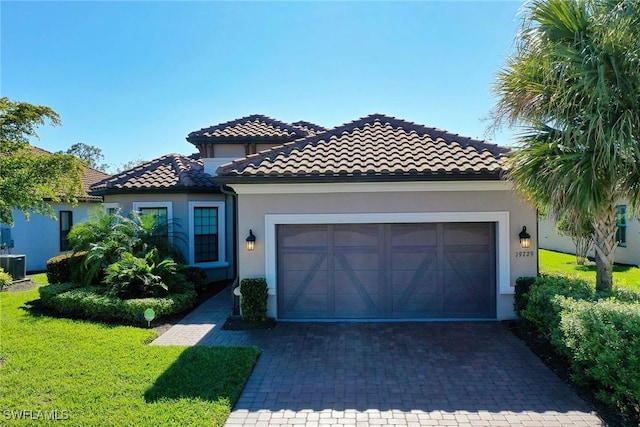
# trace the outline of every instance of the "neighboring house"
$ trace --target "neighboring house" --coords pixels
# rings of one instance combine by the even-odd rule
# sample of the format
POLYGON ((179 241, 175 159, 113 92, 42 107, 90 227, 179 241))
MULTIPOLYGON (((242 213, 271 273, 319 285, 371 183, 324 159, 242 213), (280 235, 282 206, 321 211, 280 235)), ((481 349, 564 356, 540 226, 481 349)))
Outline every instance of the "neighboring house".
MULTIPOLYGON (((51 203, 56 219, 47 216, 34 213, 30 213, 29 220, 18 210, 13 211, 14 227, 3 226, 5 237, 10 234, 10 238, 13 242, 13 247, 5 250, 16 255, 26 255, 26 270, 30 272, 45 271, 47 259, 69 251, 67 236, 72 226, 87 219, 91 210, 98 207, 102 200, 100 196, 84 194, 79 196, 77 207, 67 203, 51 203)), ((86 166, 82 179, 84 188, 87 192, 91 185, 105 178, 109 175, 86 166)), ((49 153, 44 150, 34 147, 35 151, 49 153)))
POLYGON ((281 320, 466 319, 513 319, 513 297, 515 278, 537 274, 536 211, 514 193, 510 184, 502 179, 502 159, 506 148, 382 115, 372 115, 330 130, 307 122, 285 123, 257 114, 190 133, 187 140, 197 146, 200 156, 168 155, 94 185, 92 194, 104 195, 107 208, 148 209, 180 224, 187 237, 183 250, 189 255, 190 264, 208 268, 212 277, 266 278, 269 286, 268 314, 281 320), (520 247, 519 234, 525 225, 533 237, 530 249, 520 247), (199 253, 218 253, 212 265, 198 261, 199 253), (197 207, 213 208, 197 214, 197 207))
MULTIPOLYGON (((640 223, 637 218, 630 215, 629 203, 621 202, 617 206, 618 219, 617 222, 618 228, 616 234, 616 240, 619 242, 615 252, 615 263, 633 265, 640 265, 640 223)), ((575 246, 570 237, 559 235, 556 231, 556 222, 552 217, 539 218, 538 224, 539 242, 540 248, 552 250, 571 254, 575 254, 575 246)), ((591 249, 589 256, 594 258, 595 254, 591 249)))

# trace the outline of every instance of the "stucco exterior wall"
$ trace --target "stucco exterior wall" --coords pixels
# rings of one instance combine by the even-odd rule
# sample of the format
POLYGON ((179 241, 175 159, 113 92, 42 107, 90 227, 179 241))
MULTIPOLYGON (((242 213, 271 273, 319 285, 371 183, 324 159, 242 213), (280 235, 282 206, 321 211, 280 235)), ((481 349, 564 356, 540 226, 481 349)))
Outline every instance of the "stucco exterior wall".
POLYGON ((234 266, 235 251, 233 246, 234 242, 233 223, 233 203, 231 199, 223 194, 215 193, 141 193, 137 194, 120 194, 104 196, 106 206, 116 202, 124 215, 132 211, 135 203, 144 202, 171 203, 173 232, 176 237, 174 241, 185 257, 189 258, 189 232, 191 225, 189 221, 189 202, 200 201, 211 202, 216 201, 225 202, 225 265, 213 268, 204 267, 208 274, 210 280, 218 280, 231 279, 235 277, 234 266))
MULTIPOLYGON (((623 264, 636 265, 640 265, 640 223, 637 218, 629 216, 626 219, 627 230, 626 233, 626 246, 617 246, 615 254, 615 262, 623 264)), ((539 237, 539 241, 540 248, 552 250, 571 254, 575 254, 575 246, 570 237, 559 235, 555 230, 556 221, 550 217, 540 218, 538 223, 539 237)), ((590 258, 595 255, 593 249, 589 254, 590 258)))
POLYGON ((79 202, 76 208, 69 204, 62 204, 56 203, 52 204, 56 217, 55 219, 39 214, 31 214, 28 221, 20 211, 14 210, 14 225, 11 229, 11 236, 15 245, 11 253, 17 255, 26 255, 26 268, 28 272, 42 271, 46 269, 47 260, 62 253, 60 249, 60 225, 58 221, 60 211, 73 211, 73 224, 77 224, 86 220, 91 209, 100 209, 100 203, 79 202))
POLYGON ((245 157, 245 148, 244 144, 231 144, 228 143, 224 144, 216 144, 214 148, 214 153, 215 157, 230 158, 235 158, 237 159, 245 157))
MULTIPOLYGON (((389 184, 390 191, 383 191, 384 185, 378 185, 378 192, 340 192, 340 184, 325 184, 324 193, 319 186, 313 186, 313 193, 305 193, 304 185, 298 185, 298 192, 271 194, 277 185, 253 186, 263 188, 262 194, 254 194, 254 190, 241 185, 230 185, 238 192, 239 262, 239 278, 267 277, 267 264, 265 248, 270 244, 265 239, 269 232, 266 228, 265 216, 278 214, 348 214, 389 213, 453 213, 476 212, 500 212, 508 218, 506 228, 508 236, 504 236, 503 250, 508 251, 509 291, 497 291, 497 315, 499 319, 513 318, 513 286, 517 277, 537 275, 536 215, 534 210, 511 191, 506 185, 502 185, 500 190, 483 190, 481 185, 466 191, 449 190, 445 182, 440 189, 437 183, 428 183, 431 190, 417 191, 395 191, 390 189, 403 184, 389 184), (525 225, 532 237, 531 249, 525 250, 520 248, 518 234, 522 229, 525 225), (247 251, 244 242, 251 228, 257 238, 255 251, 247 251)), ((275 317, 277 312, 275 295, 271 295, 269 301, 269 315, 275 317)), ((268 283, 271 289, 275 289, 275 283, 268 283)))

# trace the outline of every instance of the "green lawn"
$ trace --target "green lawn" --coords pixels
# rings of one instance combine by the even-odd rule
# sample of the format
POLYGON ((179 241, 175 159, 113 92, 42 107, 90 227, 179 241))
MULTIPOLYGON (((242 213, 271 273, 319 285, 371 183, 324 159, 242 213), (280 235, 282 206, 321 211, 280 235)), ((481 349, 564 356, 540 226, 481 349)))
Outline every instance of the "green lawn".
MULTIPOLYGON (((115 326, 31 314, 24 305, 38 298, 37 290, 0 293, 0 425, 12 424, 21 425, 124 426, 212 426, 223 425, 259 354, 256 348, 146 346, 156 336, 153 331, 133 327, 115 326), (28 419, 14 420, 21 416, 28 419)), ((46 278, 38 277, 35 282, 46 282, 46 278)))
MULTIPOLYGON (((578 266, 575 262, 575 256, 547 250, 539 249, 539 255, 540 273, 556 273, 583 278, 595 284, 596 270, 594 263, 588 263, 588 265, 578 266)), ((613 278, 614 282, 614 286, 624 287, 640 291, 640 268, 627 266, 614 266, 613 278)))

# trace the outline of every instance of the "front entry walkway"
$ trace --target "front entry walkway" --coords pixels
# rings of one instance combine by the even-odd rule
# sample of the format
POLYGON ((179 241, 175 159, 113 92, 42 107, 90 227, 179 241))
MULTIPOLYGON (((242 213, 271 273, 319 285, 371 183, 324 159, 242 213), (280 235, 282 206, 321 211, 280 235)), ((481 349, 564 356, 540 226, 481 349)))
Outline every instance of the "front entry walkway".
POLYGON ((275 329, 262 331, 221 331, 231 299, 229 292, 224 291, 196 310, 156 340, 153 344, 212 345, 257 345, 263 352, 225 426, 305 425, 310 426, 346 425, 357 426, 380 425, 431 426, 598 426, 603 424, 589 406, 556 376, 518 339, 499 322, 367 323, 278 323, 275 329))

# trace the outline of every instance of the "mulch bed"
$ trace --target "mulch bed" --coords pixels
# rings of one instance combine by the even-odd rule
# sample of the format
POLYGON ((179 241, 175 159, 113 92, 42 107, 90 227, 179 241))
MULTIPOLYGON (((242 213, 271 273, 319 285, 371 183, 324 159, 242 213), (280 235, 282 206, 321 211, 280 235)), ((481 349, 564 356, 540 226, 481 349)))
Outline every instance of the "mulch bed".
POLYGON ((529 347, 531 351, 539 357, 544 364, 556 374, 559 378, 573 389, 580 397, 591 405, 608 427, 635 427, 640 426, 640 419, 632 419, 598 400, 595 396, 596 391, 585 387, 580 387, 572 381, 570 362, 564 357, 556 353, 552 345, 546 340, 540 338, 533 332, 525 327, 522 321, 507 321, 503 323, 519 338, 529 347))
POLYGON ((35 284, 29 279, 25 279, 27 280, 22 280, 14 282, 11 283, 5 290, 9 292, 21 291, 30 290, 35 288, 35 284))

